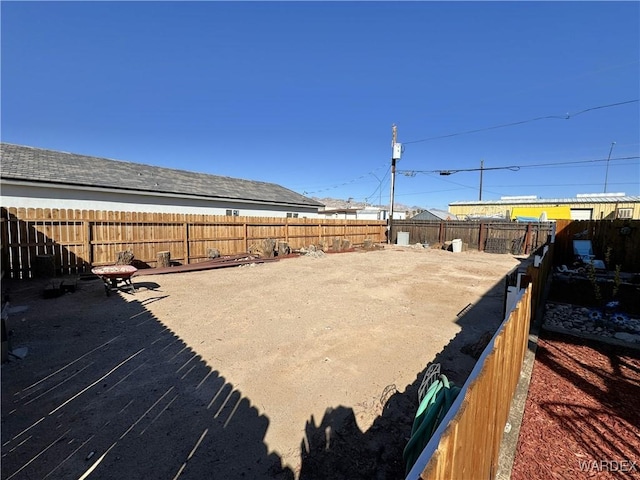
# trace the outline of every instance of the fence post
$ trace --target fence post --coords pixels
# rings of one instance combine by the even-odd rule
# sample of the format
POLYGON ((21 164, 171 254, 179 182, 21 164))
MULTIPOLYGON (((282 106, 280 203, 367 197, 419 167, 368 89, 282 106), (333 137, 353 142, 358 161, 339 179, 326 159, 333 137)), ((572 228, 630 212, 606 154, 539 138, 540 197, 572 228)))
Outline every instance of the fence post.
POLYGON ((531 252, 531 246, 532 224, 528 222, 527 226, 525 238, 525 249, 524 253, 526 254, 530 254, 531 252))
POLYGON ((85 266, 91 268, 93 260, 93 255, 91 243, 91 221, 83 221, 84 242, 83 248, 84 250, 85 266))
POLYGON ((247 222, 244 222, 243 225, 243 233, 244 239, 243 237, 244 248, 244 252, 248 252, 249 251, 248 238, 248 226, 247 222))
POLYGON ((1 252, 0 263, 2 272, 0 278, 4 278, 5 273, 9 273, 10 267, 8 264, 9 255, 8 254, 9 249, 8 244, 8 213, 4 207, 1 210, 1 215, 0 244, 1 252))
POLYGON ((485 224, 481 222, 479 225, 479 240, 478 250, 482 252, 483 250, 484 252, 484 247, 486 234, 485 229, 485 224))
POLYGON ((188 264, 190 263, 189 241, 189 225, 188 221, 183 223, 184 229, 184 236, 183 241, 184 243, 183 247, 185 258, 185 263, 188 264))
POLYGON ((285 220, 285 242, 289 243, 289 217, 286 217, 285 220))

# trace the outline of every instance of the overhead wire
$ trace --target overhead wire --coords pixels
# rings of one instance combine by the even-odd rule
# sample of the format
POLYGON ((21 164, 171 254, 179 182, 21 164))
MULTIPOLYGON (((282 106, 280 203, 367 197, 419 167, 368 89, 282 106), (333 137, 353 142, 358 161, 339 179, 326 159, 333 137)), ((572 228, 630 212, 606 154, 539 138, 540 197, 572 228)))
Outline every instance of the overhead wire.
POLYGON ((373 173, 385 167, 390 168, 385 165, 382 166, 378 167, 373 170, 359 176, 348 181, 339 184, 335 184, 328 187, 312 191, 307 191, 306 189, 301 193, 304 195, 319 193, 335 189, 340 187, 349 185, 354 183, 359 180, 366 178, 370 175, 376 175, 373 173))
MULTIPOLYGON (((369 200, 367 199, 373 198, 374 195, 379 191, 381 196, 382 183, 383 184, 384 183, 387 176, 390 173, 391 167, 389 166, 386 171, 384 177, 383 175, 382 179, 378 179, 379 183, 378 187, 372 192, 369 196, 365 197, 365 202, 369 200)), ((369 172, 373 175, 374 175, 377 180, 377 177, 371 172, 369 172)))
POLYGON ((552 162, 524 165, 513 165, 497 167, 488 167, 461 169, 431 170, 398 170, 398 173, 407 176, 414 176, 417 174, 432 174, 436 173, 440 175, 449 175, 462 172, 487 171, 494 170, 506 170, 517 171, 522 169, 531 168, 562 166, 580 164, 614 161, 620 161, 635 160, 640 158, 640 156, 628 156, 624 157, 608 158, 599 159, 559 162, 552 162))
MULTIPOLYGON (((465 131, 410 141, 401 143, 403 152, 405 145, 458 136, 525 124, 546 119, 563 119, 567 120, 591 111, 614 107, 633 103, 637 103, 640 99, 634 99, 625 101, 591 107, 572 113, 567 113, 563 115, 546 115, 525 120, 465 131)), ((607 161, 619 161, 638 158, 640 157, 620 157, 613 159, 602 159, 581 161, 550 163, 544 163, 528 165, 514 165, 502 167, 495 167, 464 169, 434 170, 423 171, 419 170, 399 170, 397 173, 409 176, 414 176, 419 173, 424 174, 436 173, 442 175, 448 175, 461 172, 470 171, 508 170, 517 171, 524 168, 535 168, 547 166, 553 167, 558 166, 596 162, 607 161)), ((371 175, 382 167, 378 167, 372 171, 368 172, 349 181, 312 191, 303 190, 302 195, 321 193, 352 184, 371 175)), ((388 168, 385 175, 377 187, 372 194, 365 198, 365 200, 373 197, 378 190, 381 190, 383 181, 389 173, 388 168)), ((466 188, 472 187, 464 186, 466 188)))
MULTIPOLYGON (((483 192, 490 193, 497 195, 504 195, 504 192, 498 192, 490 189, 494 188, 537 187, 560 186, 593 186, 600 185, 600 183, 585 183, 583 184, 577 183, 575 184, 541 185, 488 185, 483 188, 483 192)), ((477 190, 477 185, 469 185, 451 180, 449 177, 444 177, 436 172, 420 172, 441 181, 462 187, 459 189, 451 189, 451 191, 464 189, 473 190, 477 190)), ((427 192, 414 192, 407 194, 399 194, 398 196, 418 195, 422 193, 437 193, 431 190, 427 192)), ((639 182, 631 182, 621 183, 619 182, 614 185, 637 185, 639 182)), ((576 163, 574 162, 559 162, 562 163, 576 163)), ((469 169, 476 171, 480 170, 479 168, 477 169, 469 169)), ((630 158, 638 159, 639 157, 632 157, 630 158)), ((449 190, 442 190, 436 192, 447 191, 449 190)), ((592 162, 595 160, 590 160, 586 162, 592 162)), ((596 165, 587 165, 591 167, 596 165)))
MULTIPOLYGON (((476 190, 477 190, 477 185, 472 186, 464 184, 451 180, 447 178, 443 178, 440 176, 432 175, 428 175, 433 177, 444 182, 449 183, 463 187, 467 189, 476 190)), ((489 193, 495 194, 498 195, 502 195, 498 192, 492 191, 485 188, 483 188, 483 191, 489 193)))
POLYGON ((567 113, 564 115, 546 115, 525 120, 476 129, 421 139, 412 141, 402 142, 404 145, 424 142, 433 140, 453 137, 458 136, 486 131, 529 123, 547 119, 560 119, 567 120, 590 111, 613 107, 638 102, 639 99, 625 101, 592 107, 573 113, 567 113))
MULTIPOLYGON (((556 187, 579 186, 601 186, 602 182, 597 183, 573 183, 551 184, 535 184, 501 185, 487 185, 488 187, 495 188, 509 188, 532 187, 556 187)), ((609 185, 638 185, 638 182, 609 182, 609 185)))

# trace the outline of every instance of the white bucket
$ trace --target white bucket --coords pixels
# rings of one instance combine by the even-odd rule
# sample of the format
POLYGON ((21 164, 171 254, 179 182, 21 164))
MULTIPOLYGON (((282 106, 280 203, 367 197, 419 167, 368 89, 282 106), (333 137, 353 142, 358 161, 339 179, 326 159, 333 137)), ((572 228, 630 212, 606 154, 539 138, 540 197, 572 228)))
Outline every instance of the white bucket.
POLYGON ((452 248, 452 252, 457 253, 462 251, 462 240, 460 239, 454 239, 451 244, 452 248))
POLYGON ((399 245, 408 246, 409 244, 409 232, 397 232, 397 240, 396 244, 399 245))

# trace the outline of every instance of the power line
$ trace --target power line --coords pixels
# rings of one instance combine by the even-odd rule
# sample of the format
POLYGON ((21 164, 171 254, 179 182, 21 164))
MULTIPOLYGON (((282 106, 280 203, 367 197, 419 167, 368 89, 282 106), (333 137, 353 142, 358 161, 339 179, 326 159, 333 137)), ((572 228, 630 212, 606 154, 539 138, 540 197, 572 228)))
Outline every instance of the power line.
MULTIPOLYGON (((467 189, 476 190, 476 186, 472 186, 460 183, 449 179, 445 179, 440 177, 435 177, 442 181, 463 187, 467 189)), ((501 193, 485 189, 485 192, 491 193, 497 195, 501 195, 501 193)))
POLYGON ((372 175, 377 171, 386 166, 381 166, 371 171, 345 182, 339 184, 335 184, 325 188, 317 189, 319 190, 310 191, 304 190, 301 194, 306 195, 320 193, 335 189, 341 187, 350 185, 358 181, 366 178, 370 175, 372 175))
POLYGON ((466 172, 496 170, 507 170, 516 171, 527 168, 535 168, 551 166, 560 166, 580 164, 601 162, 614 161, 621 161, 639 159, 640 156, 630 156, 626 157, 620 157, 608 159, 607 158, 601 159, 575 161, 542 163, 526 165, 514 165, 498 167, 459 169, 435 170, 401 170, 397 172, 406 176, 414 176, 417 174, 430 174, 449 175, 461 172, 466 172))
POLYGON ((418 140, 403 142, 403 145, 418 143, 439 139, 447 138, 486 131, 529 123, 547 119, 561 119, 568 120, 574 117, 591 111, 623 105, 638 102, 639 99, 625 101, 611 104, 592 107, 573 113, 567 113, 564 115, 549 115, 537 117, 526 120, 519 121, 482 128, 460 132, 438 136, 430 137, 418 140))
MULTIPOLYGON (((547 166, 564 165, 591 163, 604 162, 608 161, 607 157, 602 159, 599 159, 578 161, 556 162, 525 165, 520 166, 520 168, 530 168, 547 166)), ((611 158, 610 161, 622 161, 639 159, 640 156, 628 156, 624 157, 611 158)))
POLYGON ((379 185, 376 188, 369 196, 365 197, 365 203, 377 193, 375 192, 379 192, 379 204, 381 204, 382 185, 383 185, 387 176, 390 172, 390 167, 388 167, 386 172, 384 176, 380 179, 372 172, 368 172, 372 175, 379 181, 379 185))
MULTIPOLYGON (((506 185, 489 185, 489 187, 494 188, 510 188, 533 187, 555 187, 578 186, 598 186, 602 183, 563 183, 561 184, 524 184, 512 185, 514 184, 506 185)), ((609 185, 638 185, 638 182, 619 182, 611 183, 610 181, 609 185)))
POLYGON ((455 188, 439 190, 433 190, 417 192, 411 192, 398 194, 395 196, 402 197, 429 194, 448 192, 464 190, 474 187, 464 187, 462 188, 455 188))

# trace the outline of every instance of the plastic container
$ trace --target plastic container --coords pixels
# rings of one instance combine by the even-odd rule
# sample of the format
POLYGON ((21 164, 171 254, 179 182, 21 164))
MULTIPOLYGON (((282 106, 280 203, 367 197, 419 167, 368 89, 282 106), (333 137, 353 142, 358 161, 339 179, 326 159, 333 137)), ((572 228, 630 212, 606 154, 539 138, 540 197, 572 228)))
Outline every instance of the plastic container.
POLYGON ((451 244, 452 248, 452 252, 457 253, 461 252, 462 250, 462 240, 460 239, 454 239, 451 244))

